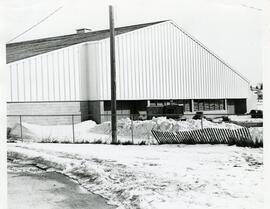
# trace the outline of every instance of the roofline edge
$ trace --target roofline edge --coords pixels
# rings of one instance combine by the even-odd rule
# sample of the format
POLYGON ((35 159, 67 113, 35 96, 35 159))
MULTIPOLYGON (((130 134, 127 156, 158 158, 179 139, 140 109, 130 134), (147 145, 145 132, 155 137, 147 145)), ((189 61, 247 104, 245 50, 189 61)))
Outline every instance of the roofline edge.
POLYGON ((175 21, 170 20, 169 22, 171 23, 185 34, 190 38, 196 43, 200 45, 202 47, 209 53, 219 60, 220 61, 235 73, 248 83, 250 83, 250 80, 246 78, 246 77, 236 70, 224 60, 217 55, 211 50, 208 48, 201 42, 196 38, 187 32, 181 27, 174 22, 175 21))

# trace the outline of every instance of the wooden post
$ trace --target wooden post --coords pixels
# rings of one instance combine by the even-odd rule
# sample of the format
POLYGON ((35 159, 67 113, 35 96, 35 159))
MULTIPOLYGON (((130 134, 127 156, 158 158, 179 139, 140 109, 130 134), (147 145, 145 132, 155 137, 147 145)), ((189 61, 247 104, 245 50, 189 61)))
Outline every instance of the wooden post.
POLYGON ((21 140, 23 143, 23 136, 22 123, 22 119, 21 115, 19 116, 20 120, 20 128, 21 140))
POLYGON ((132 144, 134 144, 134 138, 133 133, 134 135, 133 128, 133 114, 131 114, 131 134, 132 140, 132 144))
POLYGON ((204 135, 203 122, 203 116, 202 114, 201 123, 201 133, 202 141, 205 141, 204 135))
POLYGON ((109 9, 109 13, 110 33, 110 54, 111 74, 111 115, 112 113, 111 119, 112 139, 112 143, 115 144, 117 143, 117 117, 116 112, 117 108, 116 103, 116 76, 115 57, 115 39, 114 20, 113 8, 110 4, 109 9))
POLYGON ((74 124, 74 115, 72 115, 72 143, 75 143, 75 137, 74 124))

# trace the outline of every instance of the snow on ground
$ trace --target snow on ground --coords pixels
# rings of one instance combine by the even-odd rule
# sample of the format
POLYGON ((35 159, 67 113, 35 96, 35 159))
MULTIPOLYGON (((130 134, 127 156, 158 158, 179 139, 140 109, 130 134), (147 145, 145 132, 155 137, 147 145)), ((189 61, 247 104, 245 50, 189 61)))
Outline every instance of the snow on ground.
POLYGON ((261 110, 263 110, 263 101, 261 100, 257 102, 257 104, 256 109, 261 110))
MULTIPOLYGON (((171 131, 169 132, 192 130, 201 129, 202 125, 201 120, 196 120, 190 119, 186 121, 178 121, 171 119, 167 119, 164 117, 160 117, 158 118, 153 118, 152 120, 138 121, 132 121, 128 118, 118 120, 118 139, 122 142, 133 141, 134 144, 138 144, 144 142, 147 144, 155 144, 157 143, 153 136, 151 132, 152 129, 163 131, 171 131)), ((72 125, 44 126, 37 125, 25 123, 22 123, 23 129, 23 138, 28 141, 45 142, 59 141, 57 142, 72 142, 73 135, 72 132, 72 125)), ((110 122, 105 122, 101 124, 97 125, 94 121, 89 120, 78 124, 75 124, 74 128, 75 132, 74 136, 76 142, 94 142, 111 143, 111 138, 110 134, 111 132, 111 127, 110 122)), ((221 128, 236 129, 241 127, 231 123, 214 123, 203 119, 203 128, 208 128, 212 127, 217 128, 221 128)), ((11 135, 19 137, 20 135, 20 126, 18 123, 11 131, 11 135)))
POLYGON ((229 119, 232 121, 239 122, 254 123, 262 123, 263 121, 263 119, 261 118, 251 118, 251 116, 249 115, 243 115, 239 116, 235 115, 231 115, 233 116, 229 116, 229 119))
POLYGON ((263 127, 252 127, 248 129, 250 130, 249 131, 254 142, 256 140, 262 142, 263 142, 263 127))
MULTIPOLYGON (((134 121, 132 125, 132 121, 128 118, 119 120, 118 123, 119 135, 126 135, 130 134, 131 126, 133 125, 133 128, 134 136, 139 137, 143 137, 148 133, 154 128, 155 130, 175 132, 176 131, 185 131, 190 130, 201 129, 202 125, 201 120, 197 120, 189 119, 186 121, 177 121, 173 119, 166 119, 166 117, 160 117, 156 118, 151 119, 153 120, 138 121, 134 121)), ((203 128, 223 128, 236 129, 241 127, 239 126, 234 124, 228 123, 213 123, 204 119, 203 120, 203 128)), ((98 133, 110 133, 111 128, 110 126, 110 122, 106 122, 92 128, 91 131, 98 133)))
POLYGON ((244 209, 263 208, 263 148, 255 149, 223 145, 164 145, 134 146, 91 144, 65 144, 17 143, 8 145, 8 156, 44 165, 52 170, 56 170, 78 180, 81 185, 91 191, 109 199, 109 203, 117 204, 119 208, 164 209, 184 208, 193 209, 244 209))
MULTIPOLYGON (((43 141, 51 141, 55 140, 62 141, 67 141, 71 142, 72 140, 72 125, 63 125, 45 126, 26 123, 22 122, 23 132, 23 138, 26 139, 30 139, 30 141, 34 141, 38 142, 43 141)), ((85 134, 89 132, 92 127, 96 126, 96 122, 90 120, 80 123, 74 125, 74 129, 76 138, 83 140, 83 137, 85 137, 85 134)), ((11 135, 17 136, 19 137, 21 133, 21 129, 19 124, 17 124, 12 128, 11 133, 11 135)))

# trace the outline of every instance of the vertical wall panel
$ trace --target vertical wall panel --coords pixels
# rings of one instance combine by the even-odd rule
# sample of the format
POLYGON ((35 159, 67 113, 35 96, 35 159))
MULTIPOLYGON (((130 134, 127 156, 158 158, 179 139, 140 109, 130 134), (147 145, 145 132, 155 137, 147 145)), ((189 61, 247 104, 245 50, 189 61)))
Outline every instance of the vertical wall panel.
POLYGON ((42 79, 43 81, 42 86, 43 84, 43 101, 49 101, 49 95, 48 80, 49 80, 48 75, 48 67, 47 56, 43 56, 41 60, 41 63, 43 75, 42 79))
MULTIPOLYGON (((122 73, 122 68, 120 68, 120 56, 119 58, 120 52, 120 46, 121 48, 119 41, 119 37, 116 36, 115 39, 115 45, 119 47, 116 47, 115 50, 115 59, 116 75, 116 79, 117 81, 120 80, 120 77, 122 73)), ((122 85, 122 83, 118 82, 116 82, 116 89, 118 89, 119 93, 122 94, 123 94, 122 85)))
POLYGON ((73 47, 74 55, 74 80, 75 96, 77 96, 73 99, 78 100, 80 100, 81 99, 80 94, 81 91, 80 86, 80 76, 81 70, 80 65, 81 67, 79 60, 80 59, 79 48, 80 50, 82 46, 75 46, 73 47))
POLYGON ((10 66, 8 66, 8 73, 9 85, 9 89, 8 87, 9 94, 6 96, 8 96, 7 99, 8 101, 12 101, 13 99, 13 88, 12 73, 12 67, 10 66))
POLYGON ((178 78, 178 82, 182 83, 181 84, 181 92, 180 96, 181 95, 183 99, 187 97, 186 96, 185 91, 186 93, 185 86, 186 86, 185 83, 185 70, 184 65, 185 67, 184 58, 184 47, 183 34, 182 33, 178 35, 180 36, 177 36, 179 42, 178 53, 178 60, 180 60, 180 76, 178 78))
POLYGON ((91 43, 89 43, 87 47, 87 56, 86 58, 87 60, 87 68, 85 69, 87 74, 88 79, 87 81, 89 86, 87 87, 88 91, 89 91, 87 96, 88 96, 89 99, 95 99, 97 95, 97 79, 96 60, 97 57, 96 56, 95 49, 96 45, 91 43), (92 57, 94 59, 88 59, 87 58, 88 57, 92 57))
POLYGON ((31 92, 30 79, 30 72, 31 74, 30 69, 29 62, 27 61, 25 62, 24 63, 24 72, 25 88, 25 92, 24 90, 25 97, 25 101, 30 101, 31 97, 30 92, 31 92))
POLYGON ((78 49, 82 45, 77 45, 57 50, 40 55, 28 58, 8 64, 10 87, 10 102, 27 101, 66 101, 80 99, 78 96, 80 91, 78 78, 79 76, 79 58, 78 49))
POLYGON ((63 57, 63 52, 62 50, 57 52, 57 60, 56 58, 58 73, 59 90, 59 100, 64 100, 66 96, 65 91, 65 75, 63 63, 64 62, 63 57))
POLYGON ((53 66, 52 55, 50 54, 48 55, 47 56, 47 60, 48 70, 47 68, 48 72, 47 71, 48 79, 48 89, 49 101, 52 100, 56 99, 55 98, 54 90, 55 88, 54 74, 55 74, 53 66))
MULTIPOLYGON (((151 46, 146 39, 146 37, 143 32, 144 31, 140 31, 139 36, 139 41, 140 53, 145 56, 143 56, 140 60, 139 58, 140 62, 138 67, 142 70, 140 70, 140 77, 141 93, 143 96, 143 98, 148 98, 150 94, 149 93, 149 86, 147 80, 150 76, 149 77, 149 73, 151 69, 150 65, 151 61, 149 54, 149 49, 151 46)), ((149 31, 147 28, 147 33, 149 33, 149 31)))
POLYGON ((18 63, 17 66, 16 71, 17 69, 16 75, 17 73, 17 78, 18 84, 17 88, 18 94, 18 99, 22 101, 24 101, 25 96, 24 91, 25 80, 24 80, 23 76, 24 74, 23 63, 18 63))

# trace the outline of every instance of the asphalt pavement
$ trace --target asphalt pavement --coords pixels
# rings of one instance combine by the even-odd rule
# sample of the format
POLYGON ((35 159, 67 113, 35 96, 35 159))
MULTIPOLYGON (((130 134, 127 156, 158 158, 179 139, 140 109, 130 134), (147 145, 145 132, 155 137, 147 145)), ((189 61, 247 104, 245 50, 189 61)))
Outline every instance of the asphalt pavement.
POLYGON ((89 192, 81 187, 75 182, 64 175, 56 172, 50 172, 44 171, 32 165, 24 164, 19 164, 9 161, 8 164, 8 209, 113 209, 117 207, 106 204, 106 199, 89 192))

